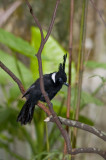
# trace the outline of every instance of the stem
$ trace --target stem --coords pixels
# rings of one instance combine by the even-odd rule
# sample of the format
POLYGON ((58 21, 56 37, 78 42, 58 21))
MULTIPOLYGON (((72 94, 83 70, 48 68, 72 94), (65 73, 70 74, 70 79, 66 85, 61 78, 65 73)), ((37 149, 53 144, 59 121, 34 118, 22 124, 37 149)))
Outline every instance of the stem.
MULTIPOLYGON (((82 83, 83 69, 84 55, 84 51, 85 35, 86 22, 87 10, 87 5, 88 1, 83 0, 82 12, 81 21, 80 37, 79 47, 79 51, 78 64, 77 73, 78 71, 77 75, 78 81, 77 98, 76 111, 75 116, 75 120, 77 120, 78 122, 79 117, 80 105, 81 93, 82 83)), ((74 135, 73 140, 73 146, 75 149, 76 145, 77 131, 76 127, 73 132, 73 137, 74 135)))
MULTIPOLYGON (((73 36, 73 21, 74 7, 74 0, 71 0, 70 3, 70 11, 71 9, 70 14, 70 29, 69 44, 69 59, 68 74, 68 85, 69 83, 67 94, 67 110, 66 117, 69 118, 70 118, 71 104, 71 79, 72 79, 71 75, 72 77, 71 72, 72 58, 72 50, 73 36)), ((66 154, 66 144, 64 144, 64 154, 66 154)), ((70 127, 66 126, 66 129, 69 135, 69 128, 70 127)), ((63 158, 64 160, 64 157, 63 158)))

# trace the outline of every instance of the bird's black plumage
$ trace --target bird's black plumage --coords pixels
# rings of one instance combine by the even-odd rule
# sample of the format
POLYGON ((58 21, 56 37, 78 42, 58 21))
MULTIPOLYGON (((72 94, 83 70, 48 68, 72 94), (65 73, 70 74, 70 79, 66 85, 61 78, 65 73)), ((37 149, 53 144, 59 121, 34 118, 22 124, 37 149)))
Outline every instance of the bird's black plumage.
MULTIPOLYGON (((30 123, 33 117, 34 110, 35 106, 39 100, 45 102, 44 96, 42 94, 40 87, 40 79, 37 79, 25 93, 23 96, 23 97, 27 97, 27 99, 20 112, 17 118, 18 119, 16 120, 21 122, 21 124, 25 124, 30 123)), ((63 84, 67 85, 66 80, 67 82, 67 77, 65 71, 65 64, 67 55, 64 55, 63 58, 63 63, 64 64, 60 63, 58 72, 55 72, 48 74, 43 75, 44 85, 45 90, 48 95, 49 99, 52 100, 59 90, 62 88, 63 84)))

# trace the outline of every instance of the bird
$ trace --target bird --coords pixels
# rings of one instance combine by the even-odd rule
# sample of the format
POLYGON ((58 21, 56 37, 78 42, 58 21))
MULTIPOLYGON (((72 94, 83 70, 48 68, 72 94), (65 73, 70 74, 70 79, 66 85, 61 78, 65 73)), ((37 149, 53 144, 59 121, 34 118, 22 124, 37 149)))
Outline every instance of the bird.
MULTIPOLYGON (((45 99, 41 91, 40 86, 40 78, 38 78, 30 87, 23 95, 22 98, 24 97, 28 98, 27 99, 20 112, 17 118, 17 122, 20 122, 22 126, 23 125, 26 125, 27 123, 31 123, 33 117, 35 105, 37 105, 38 101, 46 102, 45 101, 45 99)), ((58 92, 59 92, 63 85, 69 86, 68 85, 67 80, 67 76, 65 72, 65 66, 67 55, 66 53, 63 57, 63 63, 61 63, 60 62, 59 67, 57 72, 53 72, 53 73, 43 75, 44 87, 47 94, 50 100, 52 100, 58 92)))

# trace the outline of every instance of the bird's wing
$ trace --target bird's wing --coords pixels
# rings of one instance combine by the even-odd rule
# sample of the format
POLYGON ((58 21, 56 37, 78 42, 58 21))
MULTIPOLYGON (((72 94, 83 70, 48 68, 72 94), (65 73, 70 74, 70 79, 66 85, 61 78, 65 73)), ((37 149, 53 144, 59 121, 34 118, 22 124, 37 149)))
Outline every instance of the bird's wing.
POLYGON ((48 86, 52 85, 52 83, 51 74, 45 74, 43 77, 45 89, 47 87, 48 89, 48 86))
POLYGON ((33 84, 31 87, 27 89, 27 91, 23 94, 22 98, 29 94, 32 88, 33 90, 34 86, 33 84))

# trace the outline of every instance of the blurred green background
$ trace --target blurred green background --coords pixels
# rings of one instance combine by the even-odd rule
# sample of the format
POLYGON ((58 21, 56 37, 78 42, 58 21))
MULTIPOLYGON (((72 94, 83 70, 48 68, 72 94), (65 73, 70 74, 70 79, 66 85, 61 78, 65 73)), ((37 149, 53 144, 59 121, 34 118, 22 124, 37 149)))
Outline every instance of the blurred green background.
MULTIPOLYGON (((16 122, 17 116, 25 101, 22 96, 18 87, 11 77, 0 68, 0 159, 7 160, 53 160, 62 159, 63 155, 64 141, 56 125, 51 123, 47 124, 44 121, 46 114, 41 109, 36 106, 33 120, 30 125, 22 126, 16 122)), ((35 55, 39 47, 41 39, 39 30, 36 26, 32 17, 30 14, 25 2, 22 1, 17 5, 15 1, 11 0, 1 0, 0 5, 0 60, 19 78, 26 89, 39 77, 37 57, 35 55), (9 15, 11 10, 13 14, 9 15), (11 6, 13 6, 13 12, 11 6)), ((86 33, 84 59, 84 70, 82 87, 80 109, 79 121, 90 125, 94 125, 101 130, 106 131, 105 119, 106 113, 106 47, 106 30, 98 14, 89 1, 88 6, 86 24, 86 33)), ((61 0, 57 13, 57 15, 52 33, 44 48, 42 53, 43 69, 43 73, 50 73, 58 70, 59 63, 62 62, 63 56, 67 51, 68 54, 69 42, 69 37, 70 33, 69 29, 70 21, 70 1, 61 0)), ((71 102, 71 119, 74 119, 76 104, 76 84, 79 45, 80 37, 80 31, 81 19, 83 0, 74 0, 74 12, 73 35, 73 56, 72 69, 71 102)), ((46 34, 55 4, 55 0, 31 0, 30 2, 33 7, 34 11, 40 22, 44 30, 44 34, 46 34)), ((103 150, 106 146, 102 141, 88 133, 82 131, 78 131, 77 147, 97 146, 103 150)), ((55 112, 60 116, 66 117, 67 88, 64 86, 62 89, 52 101, 55 112)), ((106 0, 96 0, 96 6, 102 13, 104 20, 106 16, 106 0)), ((100 157, 93 155, 89 155, 84 155, 76 156, 75 160, 88 160, 91 156, 93 160, 100 160, 100 157)), ((68 60, 67 58, 66 71, 68 77, 68 60)), ((65 158, 70 159, 70 156, 65 158)))

